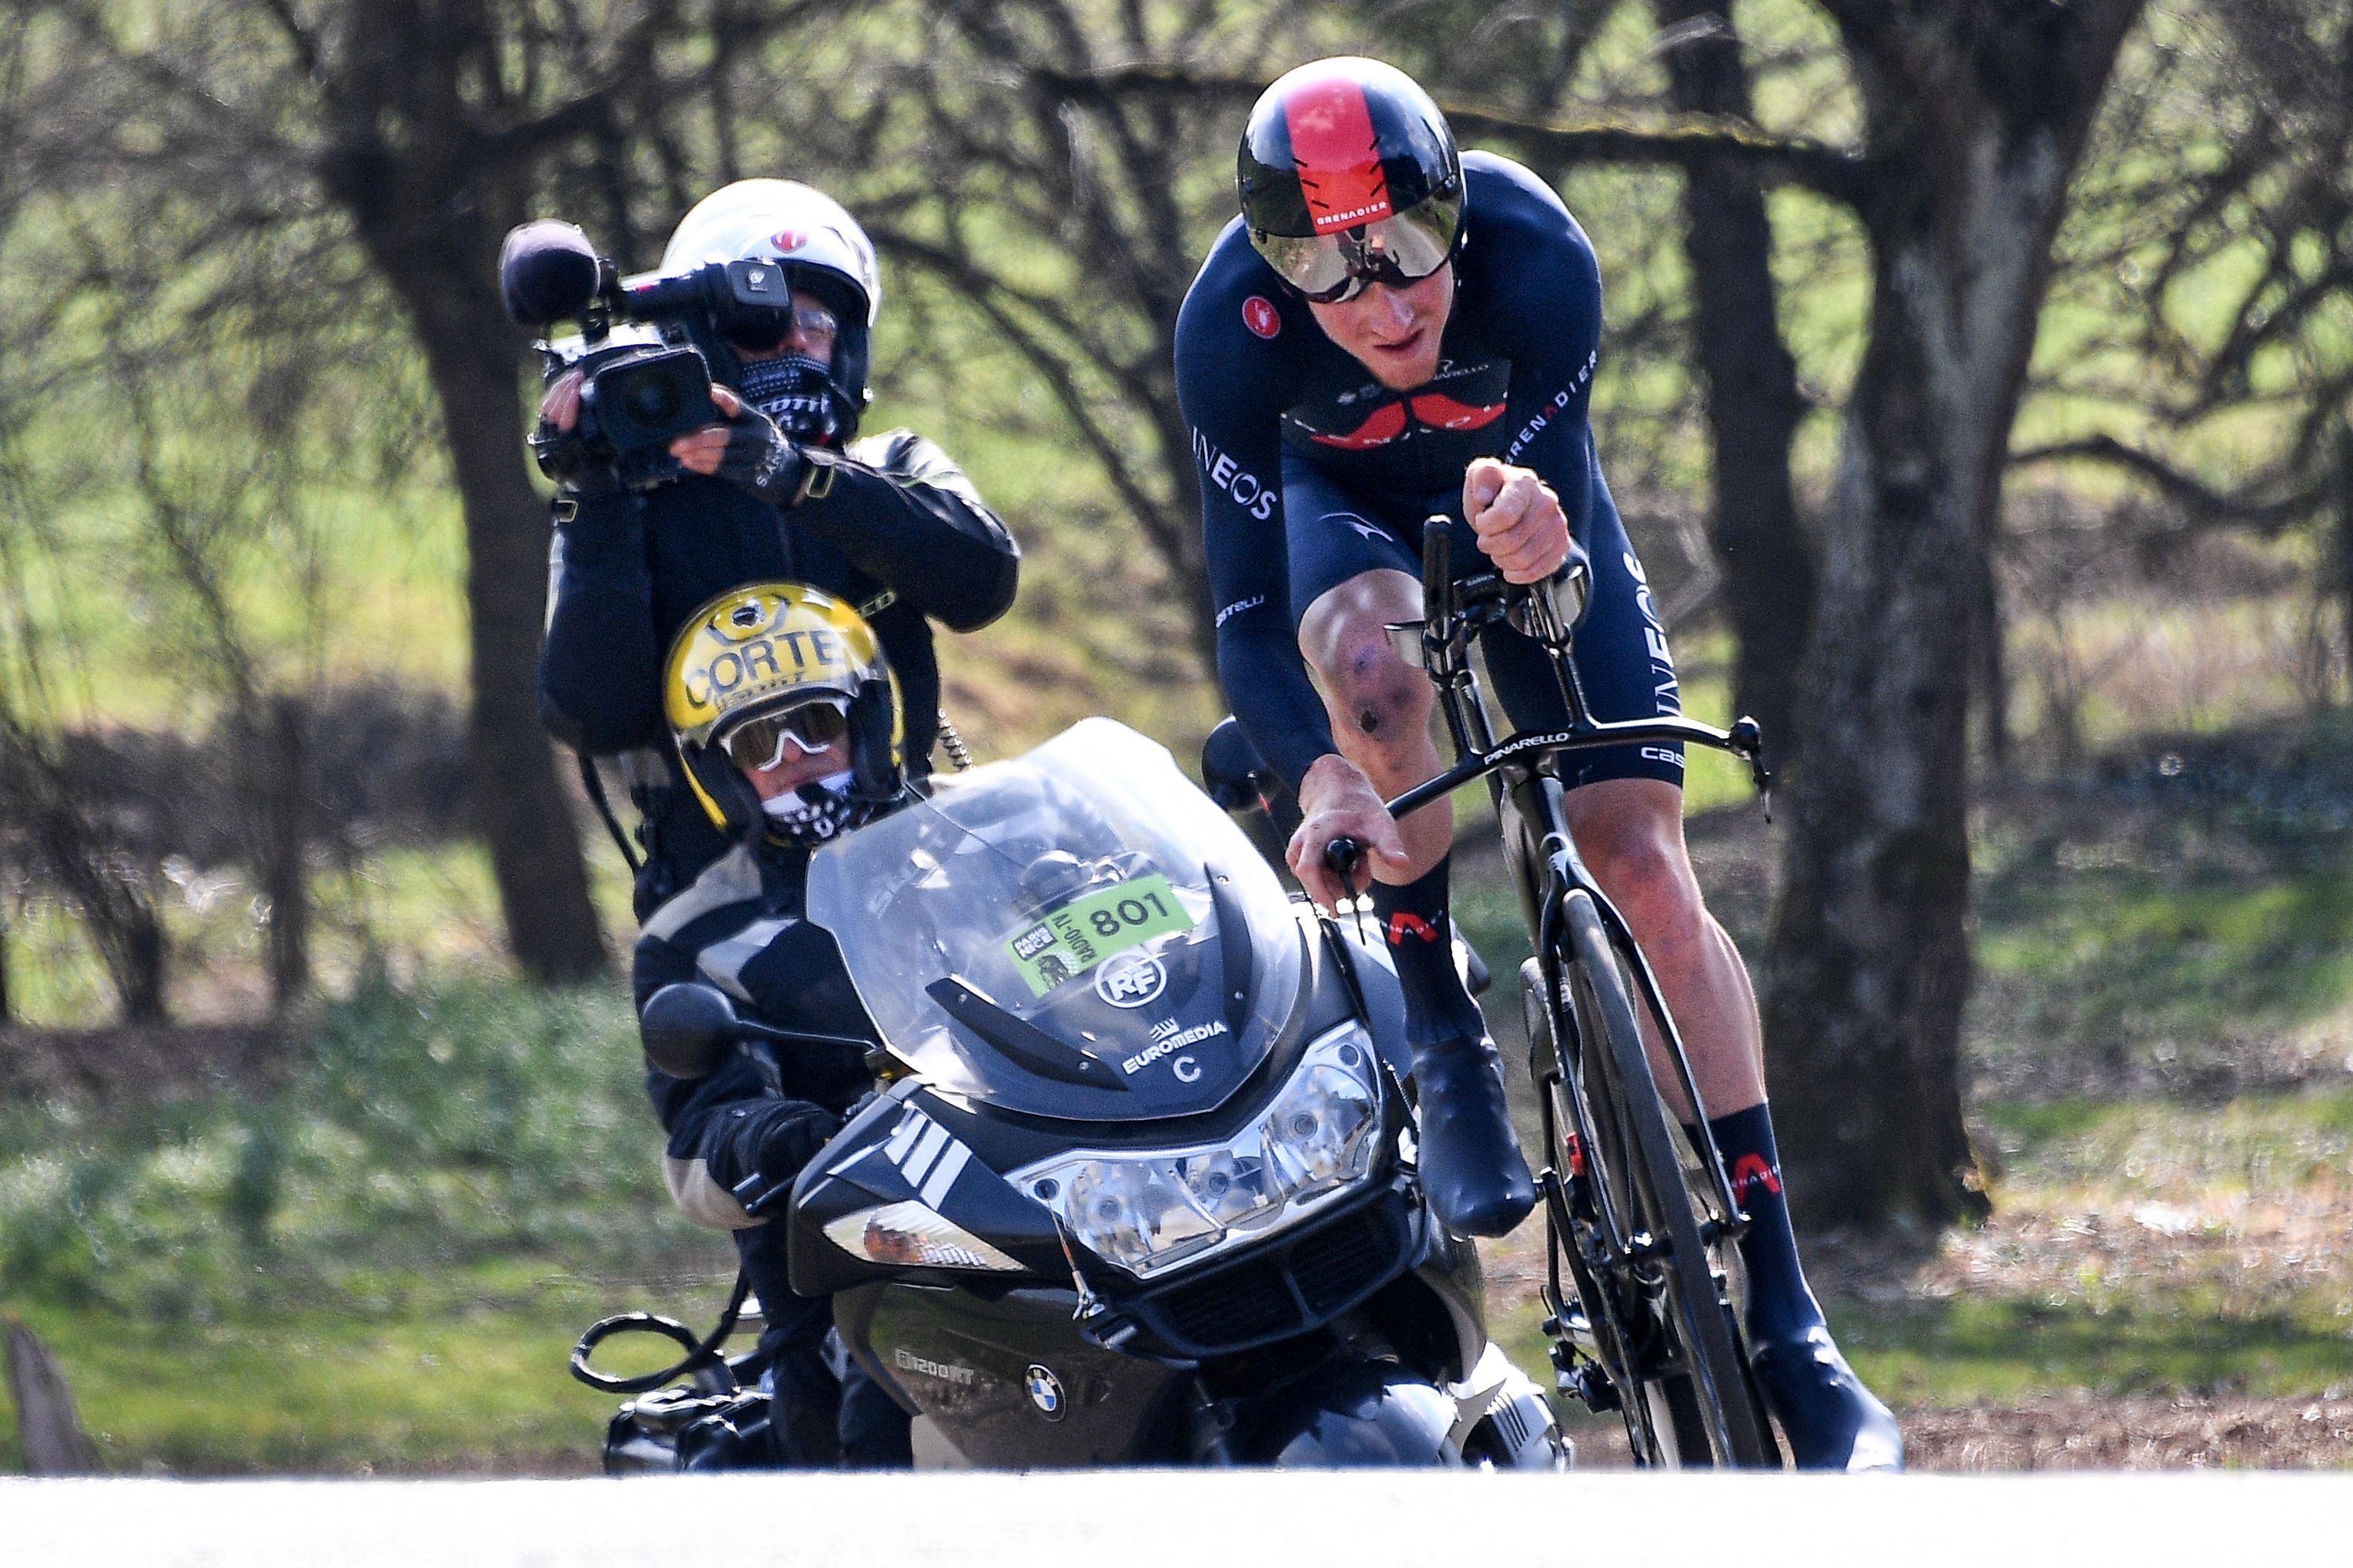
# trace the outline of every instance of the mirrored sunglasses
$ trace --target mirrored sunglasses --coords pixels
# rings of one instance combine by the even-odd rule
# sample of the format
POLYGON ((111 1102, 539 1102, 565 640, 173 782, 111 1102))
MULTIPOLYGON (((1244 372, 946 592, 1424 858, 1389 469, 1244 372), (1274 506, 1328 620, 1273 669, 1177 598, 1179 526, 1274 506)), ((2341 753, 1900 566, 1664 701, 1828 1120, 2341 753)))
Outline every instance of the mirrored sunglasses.
POLYGON ((1314 303, 1337 303, 1353 298, 1375 281, 1404 287, 1434 273, 1451 255, 1461 216, 1461 194, 1440 192, 1399 214, 1326 235, 1293 237, 1251 231, 1252 245, 1283 279, 1314 303))

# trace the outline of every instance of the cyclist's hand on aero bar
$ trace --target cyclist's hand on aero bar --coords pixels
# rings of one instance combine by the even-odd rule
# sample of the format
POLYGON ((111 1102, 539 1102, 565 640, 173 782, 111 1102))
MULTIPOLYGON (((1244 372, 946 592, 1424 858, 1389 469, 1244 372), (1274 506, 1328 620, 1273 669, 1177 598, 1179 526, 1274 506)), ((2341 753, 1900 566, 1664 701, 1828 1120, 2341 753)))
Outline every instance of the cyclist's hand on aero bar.
POLYGON ((1535 583, 1552 575, 1568 558, 1573 547, 1567 520, 1556 492, 1531 469, 1510 466, 1488 457, 1473 459, 1466 468, 1462 498, 1464 515, 1476 535, 1478 545, 1509 583, 1535 583))
POLYGON ((1336 753, 1327 753, 1310 766, 1298 793, 1303 820, 1291 840, 1286 858, 1302 886, 1321 907, 1333 910, 1345 893, 1359 889, 1368 881, 1375 858, 1398 868, 1410 864, 1398 826, 1387 810, 1382 797, 1361 769, 1336 753), (1325 852, 1334 840, 1346 837, 1367 848, 1346 887, 1326 862, 1325 852))

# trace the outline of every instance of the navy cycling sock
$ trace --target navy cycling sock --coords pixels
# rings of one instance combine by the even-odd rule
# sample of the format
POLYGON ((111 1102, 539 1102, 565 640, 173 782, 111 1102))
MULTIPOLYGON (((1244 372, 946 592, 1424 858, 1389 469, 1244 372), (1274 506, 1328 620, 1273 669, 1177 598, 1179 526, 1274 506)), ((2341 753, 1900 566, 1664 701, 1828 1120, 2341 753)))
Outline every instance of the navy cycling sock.
POLYGON ((1410 1026, 1430 1030, 1429 1038, 1479 1037, 1484 1033, 1483 1017, 1464 986, 1454 962, 1449 909, 1449 857, 1442 857, 1431 869, 1411 883, 1394 886, 1375 881, 1370 888, 1371 902, 1403 990, 1410 1026))
POLYGON ((1754 1346, 1790 1338, 1824 1324, 1823 1314, 1804 1277, 1792 1229, 1768 1106, 1763 1103, 1709 1121, 1708 1126, 1717 1143, 1737 1202, 1751 1220, 1738 1245, 1748 1279, 1747 1331, 1754 1346))

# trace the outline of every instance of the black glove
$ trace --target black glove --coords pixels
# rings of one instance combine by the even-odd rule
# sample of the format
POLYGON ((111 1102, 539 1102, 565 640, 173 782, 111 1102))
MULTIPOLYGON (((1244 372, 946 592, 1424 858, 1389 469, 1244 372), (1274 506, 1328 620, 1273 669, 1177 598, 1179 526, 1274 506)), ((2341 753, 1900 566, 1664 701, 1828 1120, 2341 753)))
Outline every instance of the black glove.
POLYGON ((841 1127, 841 1120, 812 1102, 766 1095, 731 1109, 722 1155, 710 1163, 712 1171, 756 1216, 790 1188, 795 1178, 841 1127))
POLYGON ((745 403, 735 416, 725 422, 729 436, 716 475, 759 500, 781 510, 797 505, 809 464, 798 447, 784 436, 773 419, 745 403))

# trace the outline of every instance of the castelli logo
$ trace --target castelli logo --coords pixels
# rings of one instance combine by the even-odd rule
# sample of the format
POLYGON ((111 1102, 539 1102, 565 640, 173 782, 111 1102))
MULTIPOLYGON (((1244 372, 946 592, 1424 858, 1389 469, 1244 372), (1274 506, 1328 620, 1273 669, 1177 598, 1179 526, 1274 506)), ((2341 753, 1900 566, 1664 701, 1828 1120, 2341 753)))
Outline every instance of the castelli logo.
POLYGON ((778 232, 772 237, 772 243, 779 251, 792 252, 803 247, 808 241, 808 236, 802 232, 789 229, 778 232))
POLYGON ((1264 340, 1272 340, 1281 330, 1281 320, 1277 310, 1270 300, 1261 296, 1251 296, 1244 302, 1242 312, 1246 326, 1256 335, 1264 340))

